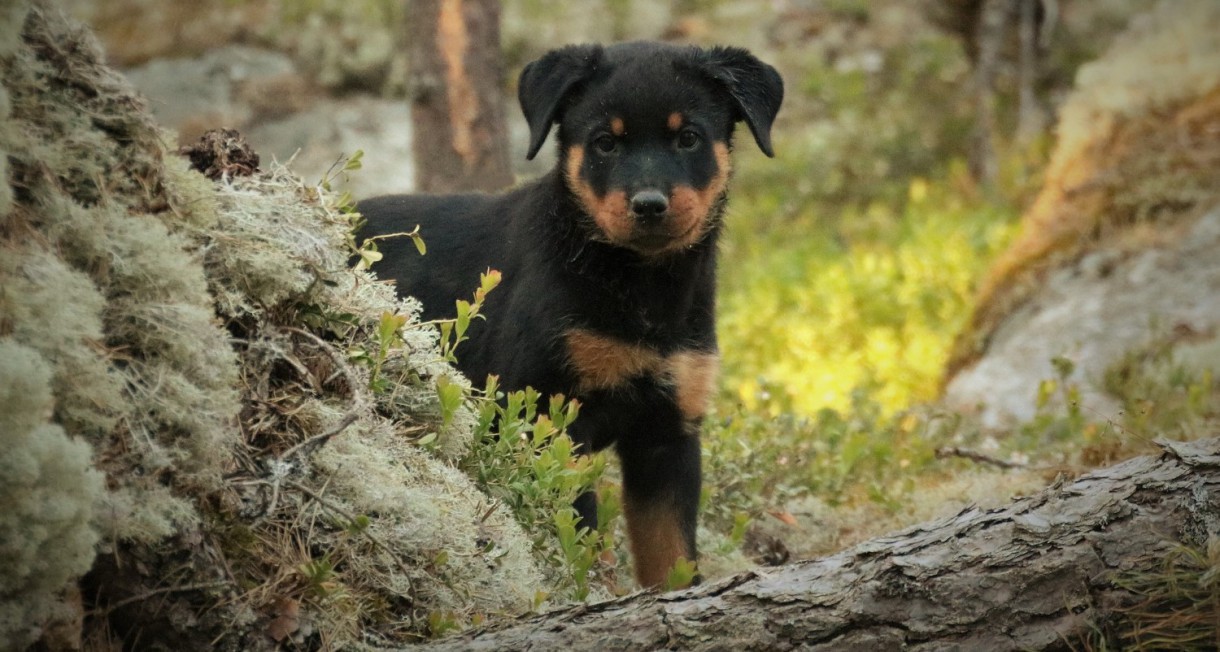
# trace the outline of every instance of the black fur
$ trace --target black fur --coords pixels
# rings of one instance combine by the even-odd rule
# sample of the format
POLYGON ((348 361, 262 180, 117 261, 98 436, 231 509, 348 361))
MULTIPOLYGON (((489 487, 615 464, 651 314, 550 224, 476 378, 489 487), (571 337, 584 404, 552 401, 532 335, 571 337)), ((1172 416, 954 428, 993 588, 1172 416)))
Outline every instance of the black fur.
MULTIPOLYGON (((421 299, 426 320, 452 316, 455 299, 469 297, 487 268, 503 272, 503 284, 488 295, 483 312, 487 321, 475 321, 457 352, 460 369, 478 384, 489 374, 498 374, 503 389, 534 387, 545 395, 561 393, 582 401, 580 416, 569 432, 578 444, 594 451, 614 445, 621 461, 629 519, 638 518, 642 534, 633 544, 639 558, 655 540, 665 541, 670 518, 681 531, 682 555, 695 560, 696 510, 700 492, 699 415, 688 406, 701 396, 696 385, 684 386, 690 358, 710 365, 717 349, 714 322, 716 240, 721 228, 728 149, 735 122, 746 121, 760 149, 771 156, 770 127, 782 100, 783 84, 775 70, 741 49, 680 47, 642 42, 608 46, 582 45, 552 51, 522 70, 518 95, 531 132, 529 158, 537 154, 553 124, 558 124, 559 165, 545 176, 499 195, 387 196, 362 201, 357 208, 369 220, 362 237, 420 229, 429 251, 422 258, 404 237, 378 243, 385 258, 373 267, 381 277, 396 280, 399 293, 421 299), (611 347, 604 369, 573 340, 575 332, 611 347), (634 361, 642 365, 616 377, 616 364, 634 361), (600 385, 588 369, 606 373, 600 385)), ((597 516, 592 495, 577 502, 583 520, 591 526, 597 516)), ((640 581, 657 584, 655 569, 640 581)), ((659 552, 659 564, 674 560, 659 552)))

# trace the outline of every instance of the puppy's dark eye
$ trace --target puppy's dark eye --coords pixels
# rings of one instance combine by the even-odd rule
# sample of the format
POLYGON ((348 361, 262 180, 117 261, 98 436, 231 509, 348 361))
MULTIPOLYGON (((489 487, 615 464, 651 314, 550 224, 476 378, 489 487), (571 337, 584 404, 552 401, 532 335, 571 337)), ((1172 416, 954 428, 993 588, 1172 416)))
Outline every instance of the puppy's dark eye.
POLYGON ((690 150, 696 148, 702 140, 699 134, 692 130, 687 129, 680 132, 677 139, 677 144, 681 149, 690 150))
POLYGON ((593 142, 594 147, 600 152, 604 154, 612 153, 617 148, 617 143, 615 138, 607 134, 600 135, 593 142))

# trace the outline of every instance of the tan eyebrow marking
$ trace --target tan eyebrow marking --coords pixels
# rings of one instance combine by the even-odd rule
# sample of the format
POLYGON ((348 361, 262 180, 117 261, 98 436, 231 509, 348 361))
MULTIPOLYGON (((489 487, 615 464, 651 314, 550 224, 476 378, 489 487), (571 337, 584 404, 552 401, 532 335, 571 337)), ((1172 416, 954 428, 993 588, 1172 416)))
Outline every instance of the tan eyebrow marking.
POLYGON ((625 125, 622 119, 618 117, 613 117, 610 121, 611 131, 616 136, 621 136, 625 134, 625 125))
POLYGON ((667 123, 669 130, 676 131, 680 129, 684 122, 684 118, 682 114, 678 112, 673 112, 668 116, 667 123))

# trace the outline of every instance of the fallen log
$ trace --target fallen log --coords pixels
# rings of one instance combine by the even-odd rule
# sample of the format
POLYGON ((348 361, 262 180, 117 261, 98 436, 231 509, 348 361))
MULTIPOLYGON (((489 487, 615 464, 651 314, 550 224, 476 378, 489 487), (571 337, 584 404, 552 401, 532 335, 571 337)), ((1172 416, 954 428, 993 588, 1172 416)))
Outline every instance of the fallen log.
POLYGON ((602 603, 572 607, 517 620, 501 628, 473 632, 428 646, 437 650, 788 650, 1028 650, 1081 649, 1089 637, 1107 631, 1123 607, 1132 605, 1138 597, 1114 583, 1119 574, 1154 573, 1171 550, 1182 545, 1202 546, 1220 523, 1220 438, 1193 442, 1160 442, 1162 455, 1137 458, 1052 487, 998 509, 968 508, 954 516, 869 541, 832 556, 749 573, 674 594, 641 593, 602 603))

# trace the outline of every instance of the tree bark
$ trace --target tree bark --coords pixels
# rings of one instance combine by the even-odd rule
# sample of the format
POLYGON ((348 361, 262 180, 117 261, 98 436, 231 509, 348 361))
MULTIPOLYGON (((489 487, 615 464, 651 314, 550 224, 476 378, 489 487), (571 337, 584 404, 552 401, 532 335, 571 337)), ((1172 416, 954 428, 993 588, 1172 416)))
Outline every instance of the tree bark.
POLYGON ((974 69, 975 119, 969 155, 969 165, 974 179, 990 189, 994 184, 999 171, 995 144, 996 130, 996 103, 995 82, 1002 59, 1001 53, 1011 6, 1011 0, 983 0, 977 27, 977 56, 974 69))
POLYGON ((502 629, 473 633, 429 646, 438 650, 747 650, 1053 650, 1088 649, 1082 642, 1114 621, 1116 607, 1133 604, 1134 596, 1115 585, 1115 574, 1156 570, 1168 550, 1182 542, 1200 546, 1220 520, 1220 439, 1189 443, 1162 442, 1162 456, 1143 457, 1060 484, 996 510, 969 508, 954 516, 870 541, 830 557, 745 574, 674 594, 641 593, 604 603, 569 608, 521 620, 502 629))
POLYGON ((492 191, 512 184, 505 116, 503 85, 504 72, 500 48, 500 0, 409 0, 408 16, 411 40, 410 75, 412 86, 413 149, 416 166, 416 187, 417 191, 438 193, 473 190, 492 191))

